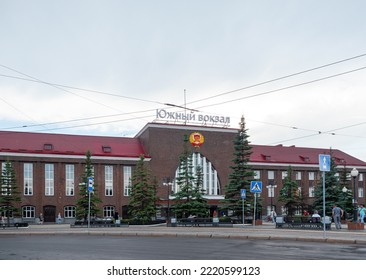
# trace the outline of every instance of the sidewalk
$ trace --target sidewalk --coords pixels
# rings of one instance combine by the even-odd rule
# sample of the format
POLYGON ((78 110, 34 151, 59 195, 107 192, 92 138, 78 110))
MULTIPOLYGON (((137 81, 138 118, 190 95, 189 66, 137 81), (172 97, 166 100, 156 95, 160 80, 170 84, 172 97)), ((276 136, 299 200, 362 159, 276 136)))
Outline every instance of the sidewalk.
POLYGON ((60 234, 65 235, 89 235, 112 236, 164 237, 189 237, 212 238, 226 238, 249 239, 276 240, 308 241, 315 242, 339 243, 358 244, 366 244, 366 230, 356 231, 351 231, 346 228, 337 231, 333 226, 331 231, 315 230, 281 229, 276 229, 274 224, 270 223, 265 223, 262 225, 253 227, 252 225, 236 225, 232 228, 218 227, 167 227, 165 224, 157 226, 136 226, 109 228, 71 228, 69 224, 53 224, 31 225, 27 228, 0 228, 0 239, 2 235, 56 235, 60 234))

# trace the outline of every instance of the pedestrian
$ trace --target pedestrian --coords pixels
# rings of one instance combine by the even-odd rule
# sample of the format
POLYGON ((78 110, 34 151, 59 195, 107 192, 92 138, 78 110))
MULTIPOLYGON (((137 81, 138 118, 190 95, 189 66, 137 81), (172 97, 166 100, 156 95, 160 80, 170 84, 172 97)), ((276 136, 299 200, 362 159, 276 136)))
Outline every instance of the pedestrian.
POLYGON ((271 218, 273 223, 276 223, 277 214, 274 209, 271 211, 271 218))
POLYGON ((57 222, 59 224, 61 224, 62 218, 60 213, 58 213, 57 222))
POLYGON ((336 205, 333 206, 332 214, 336 228, 337 229, 341 229, 341 217, 343 217, 343 211, 344 213, 343 209, 342 209, 336 205))
POLYGON ((44 218, 43 219, 43 215, 44 214, 40 213, 39 218, 39 223, 42 224, 43 224, 44 218))
POLYGON ((318 212, 316 209, 312 215, 312 222, 319 223, 321 219, 321 217, 318 212))
POLYGON ((361 224, 362 223, 364 223, 364 220, 366 212, 366 207, 365 209, 364 205, 361 204, 359 210, 359 215, 361 224))
POLYGON ((1 218, 1 224, 3 229, 5 229, 5 216, 2 215, 1 218))

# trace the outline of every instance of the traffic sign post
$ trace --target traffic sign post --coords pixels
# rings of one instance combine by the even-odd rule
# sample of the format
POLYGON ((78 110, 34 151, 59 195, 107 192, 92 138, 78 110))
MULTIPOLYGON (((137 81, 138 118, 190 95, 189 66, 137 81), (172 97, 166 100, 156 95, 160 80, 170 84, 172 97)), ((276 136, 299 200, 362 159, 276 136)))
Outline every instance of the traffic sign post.
POLYGON ((90 216, 91 208, 90 210, 91 206, 91 193, 94 189, 94 178, 92 177, 88 177, 88 228, 90 228, 90 216))
POLYGON ((325 215, 326 211, 325 210, 325 172, 329 172, 330 171, 331 163, 330 155, 319 154, 319 170, 322 171, 323 171, 323 237, 326 238, 326 232, 325 215))
POLYGON ((260 181, 251 181, 250 190, 251 193, 254 193, 254 205, 253 222, 253 227, 255 227, 256 219, 256 203, 257 193, 261 193, 262 191, 262 182, 260 181))
POLYGON ((242 218, 243 226, 244 228, 245 221, 245 217, 244 217, 245 215, 244 208, 246 196, 246 189, 241 189, 242 206, 242 218))

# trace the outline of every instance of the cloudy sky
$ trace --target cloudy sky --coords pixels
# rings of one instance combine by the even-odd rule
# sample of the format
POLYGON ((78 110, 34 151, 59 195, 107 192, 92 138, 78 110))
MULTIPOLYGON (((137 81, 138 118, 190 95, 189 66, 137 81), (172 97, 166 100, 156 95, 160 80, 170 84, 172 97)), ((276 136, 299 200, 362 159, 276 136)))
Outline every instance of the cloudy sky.
POLYGON ((180 108, 163 105, 169 103, 197 110, 197 114, 230 118, 230 128, 237 128, 241 115, 245 116, 251 143, 258 144, 329 148, 338 149, 366 161, 366 16, 366 1, 340 1, 334 0, 308 1, 190 0, 181 1, 167 0, 114 0, 98 1, 0 0, 0 130, 116 136, 134 136, 145 124, 156 120, 156 109, 171 112, 183 112, 180 108))

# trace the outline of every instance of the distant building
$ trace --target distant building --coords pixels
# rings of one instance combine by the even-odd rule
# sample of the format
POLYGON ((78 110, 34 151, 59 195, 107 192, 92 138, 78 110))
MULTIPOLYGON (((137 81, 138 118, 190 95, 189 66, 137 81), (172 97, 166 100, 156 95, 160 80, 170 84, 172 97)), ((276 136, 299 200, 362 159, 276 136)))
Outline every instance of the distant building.
MULTIPOLYGON (((117 211, 122 218, 126 218, 128 201, 131 188, 130 181, 133 170, 142 153, 145 157, 153 173, 160 182, 158 194, 162 208, 157 217, 165 217, 168 200, 172 199, 178 187, 174 182, 179 163, 178 159, 183 149, 183 139, 197 131, 203 140, 191 150, 200 152, 193 155, 193 166, 202 165, 204 173, 204 190, 211 206, 211 213, 215 212, 220 201, 224 196, 233 157, 233 141, 238 129, 185 125, 179 125, 155 123, 148 123, 134 138, 120 137, 88 136, 4 131, 0 132, 0 161, 3 165, 7 159, 13 162, 18 182, 22 193, 21 212, 22 218, 31 222, 42 213, 46 222, 55 222, 59 212, 67 223, 75 220, 75 210, 79 184, 84 171, 85 155, 88 150, 91 151, 98 194, 102 200, 101 211, 103 217, 112 217, 117 211), (162 183, 168 180, 172 182, 171 191, 162 183)), ((277 200, 287 169, 291 165, 306 203, 311 204, 314 194, 314 188, 322 177, 319 171, 318 154, 329 154, 329 149, 276 146, 252 145, 252 152, 250 164, 256 173, 256 179, 263 182, 263 191, 261 195, 264 209, 262 215, 268 215, 272 204, 280 214, 281 205, 277 200)), ((359 203, 366 203, 364 192, 364 175, 366 171, 366 163, 339 150, 332 150, 338 166, 350 170, 355 167, 360 171, 357 181, 357 195, 359 203)))

